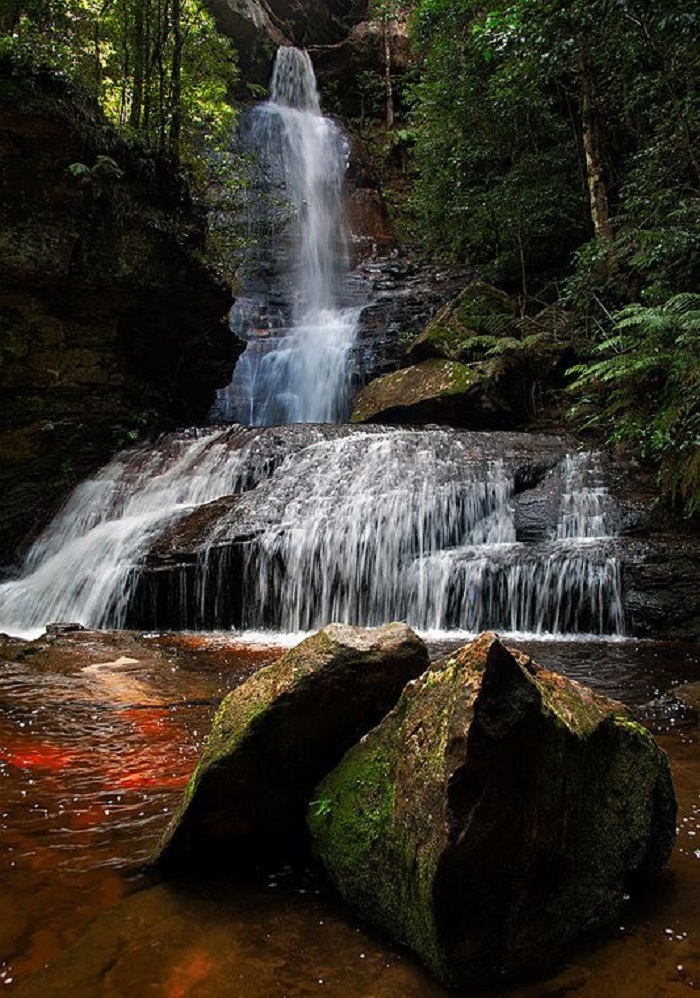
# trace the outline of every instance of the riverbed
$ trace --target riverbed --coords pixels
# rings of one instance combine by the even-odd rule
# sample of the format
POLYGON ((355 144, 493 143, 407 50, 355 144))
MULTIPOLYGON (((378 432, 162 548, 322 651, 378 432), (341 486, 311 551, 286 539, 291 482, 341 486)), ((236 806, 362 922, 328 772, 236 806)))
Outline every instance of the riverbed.
MULTIPOLYGON (((361 924, 312 870, 253 870, 248 881, 159 881, 144 865, 164 830, 198 756, 218 701, 252 672, 283 654, 279 644, 235 642, 230 635, 77 635, 50 642, 6 643, 0 676, 0 985, 17 996, 166 996, 170 998, 302 998, 323 994, 343 998, 445 998, 452 993, 431 981, 411 954, 391 945, 361 924)), ((700 754, 697 716, 673 698, 675 687, 700 679, 700 646, 646 641, 522 641, 516 642, 545 664, 630 705, 655 734, 670 757, 679 801, 678 842, 668 869, 644 896, 630 898, 618 923, 582 942, 548 978, 506 988, 501 994, 514 998, 575 994, 587 998, 658 998, 700 990, 700 754)), ((460 641, 444 638, 430 643, 435 656, 456 646, 460 641)))

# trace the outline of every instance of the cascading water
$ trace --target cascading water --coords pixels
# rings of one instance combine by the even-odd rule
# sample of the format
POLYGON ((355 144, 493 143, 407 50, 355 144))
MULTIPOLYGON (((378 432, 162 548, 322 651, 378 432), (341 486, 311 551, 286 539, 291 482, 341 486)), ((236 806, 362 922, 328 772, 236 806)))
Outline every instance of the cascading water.
POLYGON ((231 584, 209 553, 238 530, 255 536, 243 545, 243 624, 250 628, 270 627, 287 631, 307 631, 329 620, 376 625, 391 619, 404 619, 421 630, 459 629, 472 632, 491 627, 512 632, 622 633, 624 625, 619 563, 607 527, 612 501, 605 487, 588 488, 588 477, 601 475, 596 455, 567 456, 556 471, 562 482, 560 510, 546 541, 528 545, 517 540, 515 517, 516 490, 512 463, 474 453, 474 435, 434 430, 355 434, 338 440, 318 442, 290 458, 273 478, 243 499, 231 516, 216 523, 205 541, 198 595, 201 604, 214 599, 213 593, 231 584))
MULTIPOLYGON (((231 428, 169 435, 154 449, 140 448, 119 457, 78 489, 29 554, 22 578, 0 586, 0 630, 24 634, 57 619, 76 620, 94 627, 120 627, 135 618, 148 626, 231 625, 292 631, 305 630, 333 620, 369 625, 402 618, 423 630, 498 628, 505 631, 618 634, 624 630, 619 561, 612 531, 614 509, 595 455, 566 456, 564 445, 551 438, 445 430, 293 426, 264 429, 231 428), (174 599, 170 618, 159 620, 141 583, 149 552, 165 531, 186 529, 194 553, 183 570, 190 581, 185 594, 196 610, 187 618, 185 600, 174 599), (517 511, 534 478, 551 482, 560 498, 545 536, 528 543, 518 538, 517 511), (237 501, 220 507, 212 501, 235 494, 237 501), (236 620, 225 608, 236 604, 236 620), (203 527, 189 521, 201 516, 203 527)), ((178 583, 168 572, 158 574, 171 588, 178 583)))
POLYGON ((263 450, 258 447, 256 432, 234 428, 167 435, 156 448, 140 447, 119 456, 75 490, 63 509, 28 552, 21 579, 0 585, 0 630, 23 635, 42 630, 47 621, 75 620, 92 627, 122 627, 141 559, 167 527, 194 508, 253 485, 265 478, 290 450, 286 440, 284 454, 275 449, 274 441, 263 450))
POLYGON ((347 268, 342 205, 348 146, 339 128, 322 114, 310 59, 304 51, 284 47, 277 55, 269 100, 246 115, 242 141, 257 161, 257 180, 250 189, 250 219, 258 253, 232 315, 232 327, 249 342, 228 388, 218 394, 216 419, 249 425, 168 435, 155 448, 142 447, 120 456, 75 491, 62 512, 32 547, 20 578, 0 586, 0 630, 28 634, 55 620, 76 620, 93 627, 148 626, 268 627, 284 631, 306 630, 334 620, 369 625, 404 618, 418 628, 621 634, 624 619, 612 504, 596 455, 566 455, 565 443, 555 438, 431 429, 421 431, 339 427, 348 410, 348 361, 358 317, 343 281, 347 268), (517 525, 523 497, 549 473, 559 499, 546 531, 533 538, 517 525), (182 527, 191 543, 181 565, 152 566, 159 544, 182 527))
POLYGON ((244 279, 244 291, 233 308, 232 328, 248 344, 237 364, 231 385, 219 393, 213 412, 215 418, 253 426, 307 422, 340 423, 348 414, 348 358, 355 339, 359 310, 344 304, 347 261, 343 212, 343 188, 349 147, 338 125, 322 115, 311 60, 306 52, 286 46, 277 52, 269 100, 248 113, 242 131, 242 142, 256 161, 257 174, 250 205, 251 224, 258 244, 269 244, 275 260, 266 259, 264 264, 274 275, 261 283, 260 276, 244 279))

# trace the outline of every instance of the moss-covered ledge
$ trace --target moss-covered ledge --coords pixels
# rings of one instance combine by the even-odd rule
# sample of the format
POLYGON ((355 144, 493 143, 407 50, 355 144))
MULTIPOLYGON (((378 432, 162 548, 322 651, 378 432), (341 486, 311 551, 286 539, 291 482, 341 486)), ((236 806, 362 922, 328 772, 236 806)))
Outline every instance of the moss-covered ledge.
POLYGON ((371 381, 355 398, 351 419, 355 423, 369 422, 386 423, 443 423, 475 429, 492 429, 513 426, 514 418, 506 399, 502 398, 485 374, 484 366, 478 364, 468 365, 445 359, 433 358, 416 365, 404 368, 371 381))

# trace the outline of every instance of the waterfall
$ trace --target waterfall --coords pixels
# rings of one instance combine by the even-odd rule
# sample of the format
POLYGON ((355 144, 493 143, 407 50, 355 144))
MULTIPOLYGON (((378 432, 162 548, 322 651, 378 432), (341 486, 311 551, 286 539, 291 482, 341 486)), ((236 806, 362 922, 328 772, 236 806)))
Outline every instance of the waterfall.
POLYGON ((248 342, 230 385, 217 396, 215 419, 244 425, 166 435, 155 447, 140 447, 119 456, 79 488, 30 550, 19 578, 0 586, 0 630, 21 634, 39 631, 50 621, 75 620, 91 627, 156 626, 247 627, 299 632, 337 621, 368 626, 402 618, 421 630, 443 630, 621 634, 624 622, 619 552, 614 536, 615 511, 598 454, 571 455, 559 438, 437 429, 419 430, 339 426, 349 412, 349 361, 359 317, 346 286, 347 263, 342 204, 348 145, 340 129, 321 113, 311 62, 306 52, 287 47, 277 53, 269 100, 246 114, 240 140, 255 160, 249 196, 249 219, 255 247, 231 318, 232 328, 248 342), (530 488, 528 529, 518 528, 517 505, 530 488), (173 556, 158 564, 159 548, 172 538, 173 556), (549 509, 545 532, 536 523, 541 505, 549 509), (559 496, 553 514, 549 494, 559 496))
MULTIPOLYGON (((601 479, 599 455, 567 455, 556 470, 561 482, 560 510, 549 540, 530 545, 517 541, 514 514, 515 472, 502 460, 473 455, 461 434, 435 430, 428 432, 395 431, 378 436, 353 435, 340 440, 320 442, 289 459, 275 476, 243 501, 234 518, 249 517, 247 506, 255 502, 257 521, 265 526, 244 546, 244 624, 249 628, 272 627, 288 631, 306 631, 330 620, 376 626, 390 619, 404 619, 419 630, 462 630, 470 632, 491 628, 512 632, 622 634, 624 627, 620 566, 603 511, 611 512, 612 500, 605 486, 588 487, 589 476, 601 479)), ((200 577, 200 596, 227 584, 219 572, 208 579, 206 570, 200 577)), ((224 520, 210 533, 209 544, 215 548, 232 529, 224 520)))
POLYGON ((27 634, 56 619, 77 620, 91 627, 121 627, 135 618, 149 626, 240 626, 288 631, 308 630, 334 620, 371 625, 402 618, 421 630, 443 630, 621 634, 624 620, 618 549, 613 533, 614 503, 603 481, 601 461, 596 454, 568 455, 555 438, 436 429, 413 430, 376 427, 292 426, 256 429, 237 427, 166 435, 155 448, 141 447, 122 454, 73 492, 64 509, 29 551, 21 578, 0 586, 0 631, 27 634), (178 588, 178 571, 186 576, 170 618, 161 621, 148 602, 148 553, 167 531, 190 539, 186 565, 156 574, 170 587, 178 588), (559 498, 546 535, 528 544, 517 537, 515 507, 528 479, 541 481, 549 482, 559 498), (534 456, 550 448, 541 471, 533 473, 534 456), (236 502, 219 504, 213 501, 234 495, 236 502))
POLYGON ((285 440, 283 450, 268 439, 266 449, 260 449, 256 432, 235 428, 167 434, 156 447, 142 446, 120 455, 75 490, 59 514, 34 544, 26 557, 21 578, 0 586, 0 631, 23 634, 42 631, 46 623, 56 620, 75 620, 94 628, 123 627, 138 568, 147 551, 170 525, 197 507, 253 486, 270 474, 294 446, 293 440, 285 440))
POLYGON ((212 414, 217 419, 249 425, 266 425, 311 422, 339 423, 349 414, 348 361, 355 337, 359 310, 345 304, 343 280, 348 270, 343 213, 343 189, 349 145, 337 125, 321 113, 312 64, 307 52, 286 46, 278 51, 272 78, 270 100, 248 112, 242 130, 242 141, 258 168, 251 188, 250 221, 257 244, 269 247, 262 261, 256 258, 260 273, 248 273, 230 319, 233 331, 248 343, 236 366, 231 386, 219 392, 212 414))

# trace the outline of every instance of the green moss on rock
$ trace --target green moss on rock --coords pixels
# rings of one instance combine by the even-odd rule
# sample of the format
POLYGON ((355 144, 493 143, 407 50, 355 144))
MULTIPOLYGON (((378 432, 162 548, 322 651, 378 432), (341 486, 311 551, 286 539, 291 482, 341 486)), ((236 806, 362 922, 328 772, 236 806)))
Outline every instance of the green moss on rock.
POLYGON ((336 887, 358 913, 413 949, 438 978, 450 985, 489 983, 544 967, 576 936, 616 916, 631 877, 655 873, 667 861, 675 836, 675 801, 667 760, 648 732, 630 720, 622 706, 541 667, 523 653, 505 647, 494 634, 486 634, 407 686, 396 708, 352 750, 313 795, 325 805, 307 816, 316 850, 336 887))
POLYGON ((303 837, 305 809, 320 778, 337 764, 344 752, 393 707, 407 681, 422 672, 429 662, 424 644, 406 625, 396 623, 373 631, 332 624, 301 643, 272 665, 262 669, 225 698, 214 719, 207 743, 160 849, 158 859, 162 865, 172 868, 213 863, 226 867, 248 862, 251 856, 266 853, 282 854, 294 852, 303 837))
POLYGON ((463 290, 458 297, 444 307, 411 344, 407 352, 410 359, 416 363, 432 357, 463 361, 471 358, 470 343, 474 338, 501 336, 513 333, 516 317, 515 302, 505 293, 481 281, 476 281, 463 290))
POLYGON ((502 400, 496 398, 480 365, 467 365, 444 359, 432 359, 378 378, 368 384, 355 398, 351 421, 357 423, 365 422, 404 423, 440 422, 474 428, 495 428, 509 425, 511 415, 502 400))

